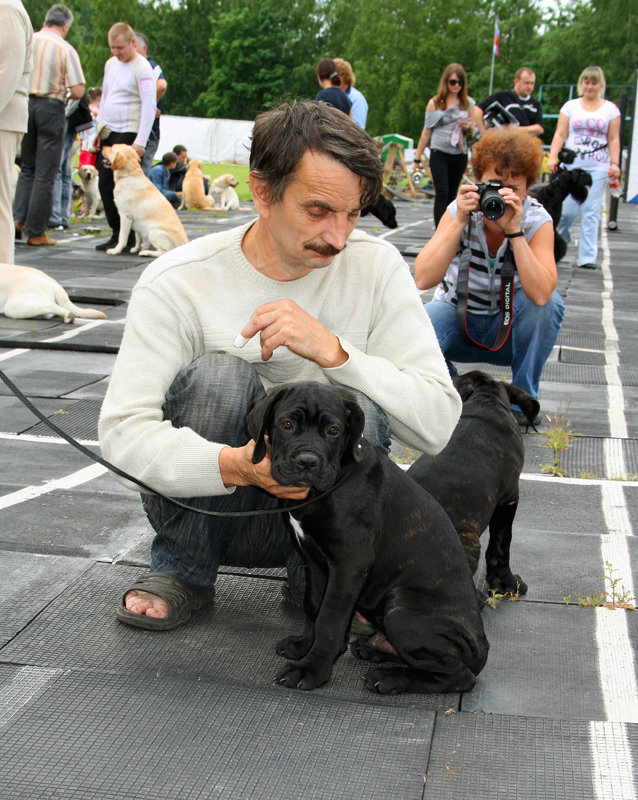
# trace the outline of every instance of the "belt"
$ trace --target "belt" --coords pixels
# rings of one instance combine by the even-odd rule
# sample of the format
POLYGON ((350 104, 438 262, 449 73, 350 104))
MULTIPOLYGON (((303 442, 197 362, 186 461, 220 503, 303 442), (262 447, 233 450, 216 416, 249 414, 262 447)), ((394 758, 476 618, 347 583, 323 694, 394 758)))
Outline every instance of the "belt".
POLYGON ((44 100, 45 101, 59 103, 64 106, 64 101, 60 100, 56 98, 34 94, 29 94, 29 98, 32 99, 44 100))

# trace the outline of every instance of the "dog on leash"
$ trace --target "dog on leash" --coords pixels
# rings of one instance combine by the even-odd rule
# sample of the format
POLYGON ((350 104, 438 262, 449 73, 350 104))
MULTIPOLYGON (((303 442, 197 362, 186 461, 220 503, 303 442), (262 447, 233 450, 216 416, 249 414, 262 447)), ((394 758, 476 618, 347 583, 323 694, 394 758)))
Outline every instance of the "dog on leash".
POLYGON ((102 312, 94 309, 81 308, 73 304, 64 288, 54 279, 42 271, 31 267, 16 265, 0 264, 0 311, 7 317, 15 319, 28 319, 38 317, 47 317, 60 316, 65 323, 72 323, 75 318, 106 319, 106 315, 102 312))
POLYGON ((567 251, 567 242, 555 231, 560 220, 563 202, 570 194, 577 202, 582 204, 587 197, 589 189, 592 184, 592 177, 590 173, 579 168, 569 170, 561 168, 551 177, 549 182, 532 186, 528 193, 546 209, 551 216, 554 228, 554 255, 557 263, 564 257, 567 251))
POLYGON ((79 167, 78 172, 83 192, 84 205, 81 216, 87 217, 97 217, 103 213, 103 205, 98 186, 98 172, 96 167, 90 164, 86 164, 79 167))
POLYGON ((308 567, 309 585, 305 596, 306 624, 302 634, 279 641, 276 652, 290 660, 276 676, 279 684, 308 691, 329 681, 335 660, 346 650, 351 619, 356 608, 389 641, 397 655, 377 650, 367 636, 351 645, 356 658, 399 661, 395 668, 376 668, 367 673, 366 687, 381 694, 404 692, 455 692, 469 690, 486 662, 489 645, 485 636, 475 589, 461 543, 447 515, 433 497, 407 476, 404 471, 362 437, 365 417, 353 394, 341 387, 308 382, 278 388, 257 404, 248 415, 248 429, 255 442, 253 461, 258 463, 270 449, 273 477, 282 485, 310 486, 310 505, 290 507, 290 522, 308 567))
POLYGON ((510 566, 510 549, 513 523, 519 499, 519 479, 524 463, 525 449, 519 425, 511 411, 510 403, 517 404, 531 422, 539 412, 540 404, 525 391, 506 382, 498 381, 482 371, 472 371, 452 379, 463 401, 461 417, 446 447, 435 456, 423 455, 410 467, 407 474, 434 497, 444 508, 451 520, 463 545, 471 572, 476 573, 481 551, 480 536, 489 525, 489 542, 486 553, 486 579, 488 587, 499 592, 526 594, 527 586, 520 576, 512 573, 510 566))
POLYGON ((120 218, 120 231, 117 246, 106 251, 110 255, 119 254, 125 249, 131 229, 135 232, 136 243, 131 253, 139 252, 140 256, 156 257, 188 241, 186 233, 173 206, 152 183, 142 171, 139 157, 133 147, 125 144, 117 144, 102 149, 103 156, 108 160, 113 171, 115 184, 113 196, 120 218))
POLYGON ((204 186, 204 174, 202 170, 202 162, 198 159, 192 159, 190 162, 182 184, 182 201, 180 209, 185 207, 187 210, 214 211, 214 198, 206 194, 204 186))
POLYGON ((209 188, 209 194, 213 199, 214 205, 217 210, 227 211, 239 209, 240 205, 239 198, 235 189, 239 182, 232 174, 228 173, 220 176, 212 181, 209 188))

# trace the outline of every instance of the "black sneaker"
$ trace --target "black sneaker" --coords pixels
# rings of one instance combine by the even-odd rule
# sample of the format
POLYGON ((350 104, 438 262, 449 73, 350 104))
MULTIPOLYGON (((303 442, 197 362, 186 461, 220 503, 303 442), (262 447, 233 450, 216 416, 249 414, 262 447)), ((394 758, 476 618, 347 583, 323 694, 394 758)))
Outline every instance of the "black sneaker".
POLYGON ((598 266, 594 263, 586 263, 584 264, 578 265, 579 268, 591 270, 596 270, 598 266))
POLYGON ((113 248, 117 245, 119 237, 117 235, 116 237, 112 237, 107 241, 95 246, 95 250, 98 251, 104 252, 109 249, 113 248))

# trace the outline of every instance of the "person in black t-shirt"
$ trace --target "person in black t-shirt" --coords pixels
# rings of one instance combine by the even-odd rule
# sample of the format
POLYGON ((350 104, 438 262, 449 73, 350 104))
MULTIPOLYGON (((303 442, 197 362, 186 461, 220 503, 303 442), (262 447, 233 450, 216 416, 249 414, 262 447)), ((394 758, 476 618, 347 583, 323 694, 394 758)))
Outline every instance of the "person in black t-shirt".
POLYGON ((485 133, 486 127, 501 127, 505 122, 497 120, 491 121, 491 114, 486 112, 493 103, 497 103, 504 108, 507 113, 517 121, 520 128, 540 137, 544 132, 542 107, 539 102, 531 96, 535 86, 535 74, 529 67, 522 67, 515 73, 514 89, 497 91, 478 104, 477 126, 481 135, 485 133))

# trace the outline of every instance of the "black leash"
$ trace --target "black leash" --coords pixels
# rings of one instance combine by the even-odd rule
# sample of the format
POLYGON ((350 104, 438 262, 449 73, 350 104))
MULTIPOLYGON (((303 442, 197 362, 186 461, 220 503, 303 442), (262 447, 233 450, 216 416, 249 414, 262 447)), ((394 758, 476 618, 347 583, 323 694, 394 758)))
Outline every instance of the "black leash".
POLYGON ((346 480, 353 469, 352 465, 348 468, 338 482, 318 496, 298 502, 293 505, 275 508, 248 511, 226 512, 219 512, 202 509, 186 504, 159 491, 115 466, 87 448, 48 419, 23 393, 1 369, 0 378, 10 390, 25 406, 32 413, 59 436, 90 459, 103 466, 111 472, 135 484, 150 493, 158 496, 170 503, 185 510, 213 517, 250 517, 286 513, 306 506, 327 496, 346 480))
POLYGON ((514 280, 516 269, 510 244, 508 241, 501 269, 501 318, 498 331, 492 346, 483 344, 472 339, 467 329, 469 271, 472 257, 471 247, 472 217, 470 213, 470 219, 468 227, 468 244, 463 250, 460 258, 457 279, 457 309, 456 316, 458 329, 466 344, 483 348, 493 352, 499 350, 505 343, 510 333, 513 320, 514 280))

